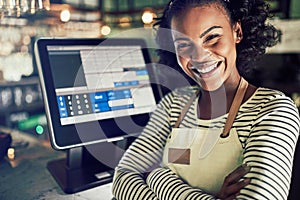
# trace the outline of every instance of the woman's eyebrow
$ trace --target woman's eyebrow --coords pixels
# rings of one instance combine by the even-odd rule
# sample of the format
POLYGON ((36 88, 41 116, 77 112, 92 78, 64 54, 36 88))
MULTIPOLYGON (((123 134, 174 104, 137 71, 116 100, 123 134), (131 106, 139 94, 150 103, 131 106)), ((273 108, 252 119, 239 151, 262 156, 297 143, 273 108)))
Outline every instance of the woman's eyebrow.
POLYGON ((200 36, 201 39, 203 37, 212 30, 218 28, 224 28, 220 26, 213 26, 209 28, 203 32, 200 36))
POLYGON ((180 38, 176 38, 172 41, 175 42, 181 40, 187 41, 191 41, 187 38, 183 37, 178 37, 180 38))
MULTIPOLYGON (((214 29, 222 28, 221 29, 224 27, 220 26, 213 26, 209 28, 203 32, 200 36, 200 38, 204 37, 204 36, 214 29)), ((172 41, 175 42, 179 40, 189 41, 189 39, 184 37, 179 37, 177 38, 176 38, 172 41)))

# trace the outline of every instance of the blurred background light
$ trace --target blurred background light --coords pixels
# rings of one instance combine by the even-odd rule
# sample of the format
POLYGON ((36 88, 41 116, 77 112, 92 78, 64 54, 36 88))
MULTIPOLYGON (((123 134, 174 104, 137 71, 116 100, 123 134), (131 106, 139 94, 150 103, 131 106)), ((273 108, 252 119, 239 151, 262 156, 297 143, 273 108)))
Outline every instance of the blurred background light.
POLYGON ((104 36, 106 36, 110 34, 111 32, 111 28, 107 25, 105 25, 101 27, 101 34, 104 36))
POLYGON ((60 14, 60 20, 63 22, 68 22, 70 19, 71 18, 71 14, 69 10, 67 9, 63 10, 62 10, 60 14))
POLYGON ((156 16, 156 15, 153 10, 148 8, 149 9, 145 9, 142 15, 142 22, 145 24, 149 24, 153 23, 154 19, 156 16))

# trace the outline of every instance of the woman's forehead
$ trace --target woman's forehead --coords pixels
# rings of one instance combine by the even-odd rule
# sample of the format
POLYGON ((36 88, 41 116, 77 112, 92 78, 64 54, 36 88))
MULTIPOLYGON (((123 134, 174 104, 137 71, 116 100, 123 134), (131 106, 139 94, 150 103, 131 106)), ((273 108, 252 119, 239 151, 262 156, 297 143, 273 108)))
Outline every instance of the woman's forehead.
POLYGON ((174 16, 171 21, 171 28, 173 29, 184 33, 188 28, 188 30, 195 29, 206 29, 210 27, 211 26, 228 26, 230 23, 229 18, 224 10, 220 12, 220 8, 215 6, 197 6, 199 7, 194 7, 186 9, 186 12, 185 12, 178 16, 174 16))

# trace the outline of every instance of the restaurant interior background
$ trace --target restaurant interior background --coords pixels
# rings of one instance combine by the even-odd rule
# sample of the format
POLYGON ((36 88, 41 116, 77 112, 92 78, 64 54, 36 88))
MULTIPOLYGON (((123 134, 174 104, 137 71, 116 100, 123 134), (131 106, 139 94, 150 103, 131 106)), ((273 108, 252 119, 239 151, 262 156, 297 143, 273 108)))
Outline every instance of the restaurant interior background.
MULTIPOLYGON (((39 83, 38 74, 33 53, 33 45, 37 38, 42 37, 98 38, 105 37, 126 37, 131 30, 143 30, 147 32, 152 30, 153 18, 160 15, 165 5, 169 0, 44 0, 37 1, 22 0, 0 0, 0 122, 0 126, 18 130, 44 141, 49 140, 42 96, 39 83)), ((256 82, 264 86, 280 89, 292 98, 300 109, 300 0, 268 0, 274 16, 272 23, 283 31, 281 43, 274 48, 268 50, 267 54, 259 65, 263 66, 252 81, 256 82)), ((154 63, 157 58, 154 52, 150 52, 154 63)), ((145 36, 139 32, 134 37, 145 36)))
MULTIPOLYGON (((47 129, 42 98, 35 61, 33 54, 33 44, 38 37, 76 37, 83 38, 88 37, 92 38, 103 37, 124 37, 124 35, 138 37, 145 34, 136 33, 130 34, 134 30, 142 29, 151 32, 154 17, 159 16, 168 0, 52 0, 35 1, 43 4, 24 4, 28 0, 17 1, 21 5, 15 4, 11 1, 0 0, 0 7, 2 2, 0 26, 0 125, 21 130, 43 139, 47 138, 47 129)), ((280 89, 293 98, 299 108, 300 104, 300 34, 300 0, 268 0, 274 15, 272 23, 282 30, 283 36, 280 44, 273 49, 269 49, 265 59, 260 63, 263 67, 258 71, 254 81, 262 85, 280 89)), ((155 53, 151 53, 153 62, 157 59, 155 53)))

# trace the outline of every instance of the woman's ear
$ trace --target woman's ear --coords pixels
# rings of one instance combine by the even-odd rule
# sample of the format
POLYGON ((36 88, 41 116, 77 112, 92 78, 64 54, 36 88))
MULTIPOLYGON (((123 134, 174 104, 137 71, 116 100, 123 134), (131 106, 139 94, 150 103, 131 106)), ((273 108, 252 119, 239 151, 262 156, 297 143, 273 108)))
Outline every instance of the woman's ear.
POLYGON ((235 23, 234 26, 234 37, 235 41, 237 44, 240 43, 243 38, 243 33, 241 25, 241 22, 239 21, 235 23))

